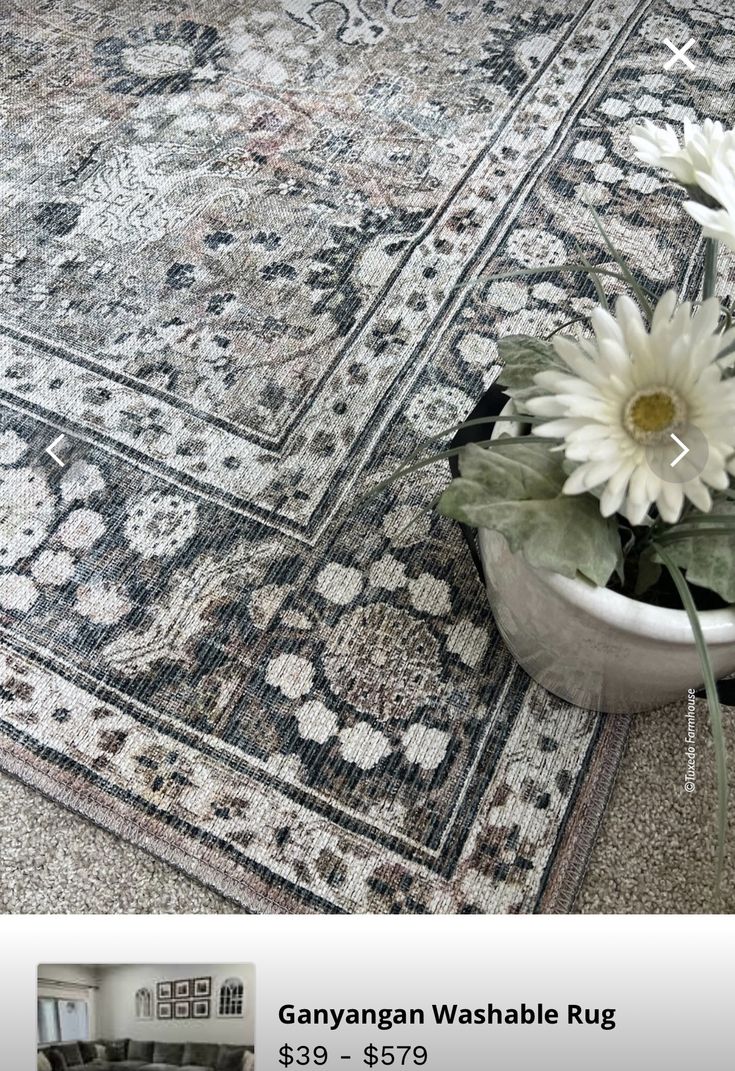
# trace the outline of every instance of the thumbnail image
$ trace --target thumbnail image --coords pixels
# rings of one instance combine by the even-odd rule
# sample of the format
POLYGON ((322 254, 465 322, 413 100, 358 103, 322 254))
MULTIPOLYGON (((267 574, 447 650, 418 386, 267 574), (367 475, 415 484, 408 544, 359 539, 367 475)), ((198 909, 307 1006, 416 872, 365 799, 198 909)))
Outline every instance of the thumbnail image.
MULTIPOLYGON (((727 758, 735 746, 735 108, 735 49, 714 0, 197 0, 18 0, 2 6, 3 167, 0 191, 0 909, 10 912, 153 912, 394 914, 735 912, 735 852, 727 758)), ((216 984, 192 976, 155 979, 155 1032, 128 1041, 139 1052, 218 1025, 216 984)))
POLYGON ((100 965, 41 964, 37 973, 37 1071, 170 1071, 180 1067, 188 1071, 254 1071, 255 971, 252 964, 100 965))

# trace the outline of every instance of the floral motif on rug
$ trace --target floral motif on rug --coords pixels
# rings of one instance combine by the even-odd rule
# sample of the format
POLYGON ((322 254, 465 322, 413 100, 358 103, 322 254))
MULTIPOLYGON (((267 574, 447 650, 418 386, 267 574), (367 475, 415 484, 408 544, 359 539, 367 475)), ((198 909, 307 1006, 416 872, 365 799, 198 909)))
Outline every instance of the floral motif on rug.
POLYGON ((279 0, 127 3, 91 0, 10 0, 0 12, 3 154, 0 224, 0 764, 69 806, 177 864, 252 910, 524 913, 543 907, 551 882, 572 889, 583 857, 560 847, 590 843, 619 754, 605 719, 570 707, 532 685, 504 648, 456 528, 425 509, 444 477, 433 469, 360 505, 361 496, 431 435, 461 419, 497 374, 495 338, 510 331, 551 330, 591 307, 595 294, 567 276, 490 282, 492 272, 565 258, 581 232, 592 253, 598 241, 583 204, 592 202, 656 288, 673 276, 686 283, 694 230, 683 223, 673 246, 658 238, 668 206, 653 175, 631 162, 625 124, 640 114, 676 121, 691 113, 726 117, 734 71, 731 56, 707 43, 714 5, 611 0, 460 3, 456 0, 279 0), (696 35, 707 62, 685 79, 651 65, 650 48, 696 35), (61 434, 63 466, 44 451, 61 434))

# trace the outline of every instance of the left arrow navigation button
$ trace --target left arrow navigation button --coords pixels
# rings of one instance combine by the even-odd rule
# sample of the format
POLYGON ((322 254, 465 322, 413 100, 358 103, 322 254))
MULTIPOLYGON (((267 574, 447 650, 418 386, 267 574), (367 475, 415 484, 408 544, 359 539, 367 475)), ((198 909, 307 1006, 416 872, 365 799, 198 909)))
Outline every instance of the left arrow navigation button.
POLYGON ((65 462, 61 460, 55 451, 56 451, 66 436, 61 434, 47 447, 45 452, 49 454, 56 463, 61 467, 65 466, 65 462))

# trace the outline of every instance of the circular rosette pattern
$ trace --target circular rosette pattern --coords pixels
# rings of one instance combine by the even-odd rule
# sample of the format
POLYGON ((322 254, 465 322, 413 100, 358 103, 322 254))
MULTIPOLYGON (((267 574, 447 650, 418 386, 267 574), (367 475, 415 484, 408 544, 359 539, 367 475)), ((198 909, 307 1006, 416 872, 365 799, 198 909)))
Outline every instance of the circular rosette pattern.
POLYGON ((371 714, 384 721, 403 717, 411 705, 430 701, 437 687, 438 644, 429 625, 400 610, 381 603, 375 603, 343 615, 329 638, 323 660, 326 674, 332 691, 360 711, 371 714))

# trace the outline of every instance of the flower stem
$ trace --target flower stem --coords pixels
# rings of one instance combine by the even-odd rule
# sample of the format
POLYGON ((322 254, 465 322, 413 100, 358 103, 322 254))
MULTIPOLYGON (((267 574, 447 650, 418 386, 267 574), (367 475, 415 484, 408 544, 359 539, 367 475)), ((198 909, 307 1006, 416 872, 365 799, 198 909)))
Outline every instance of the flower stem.
POLYGON ((705 243, 704 272, 703 278, 702 299, 706 300, 714 295, 715 291, 717 276, 718 249, 719 245, 718 239, 706 238, 705 243))

